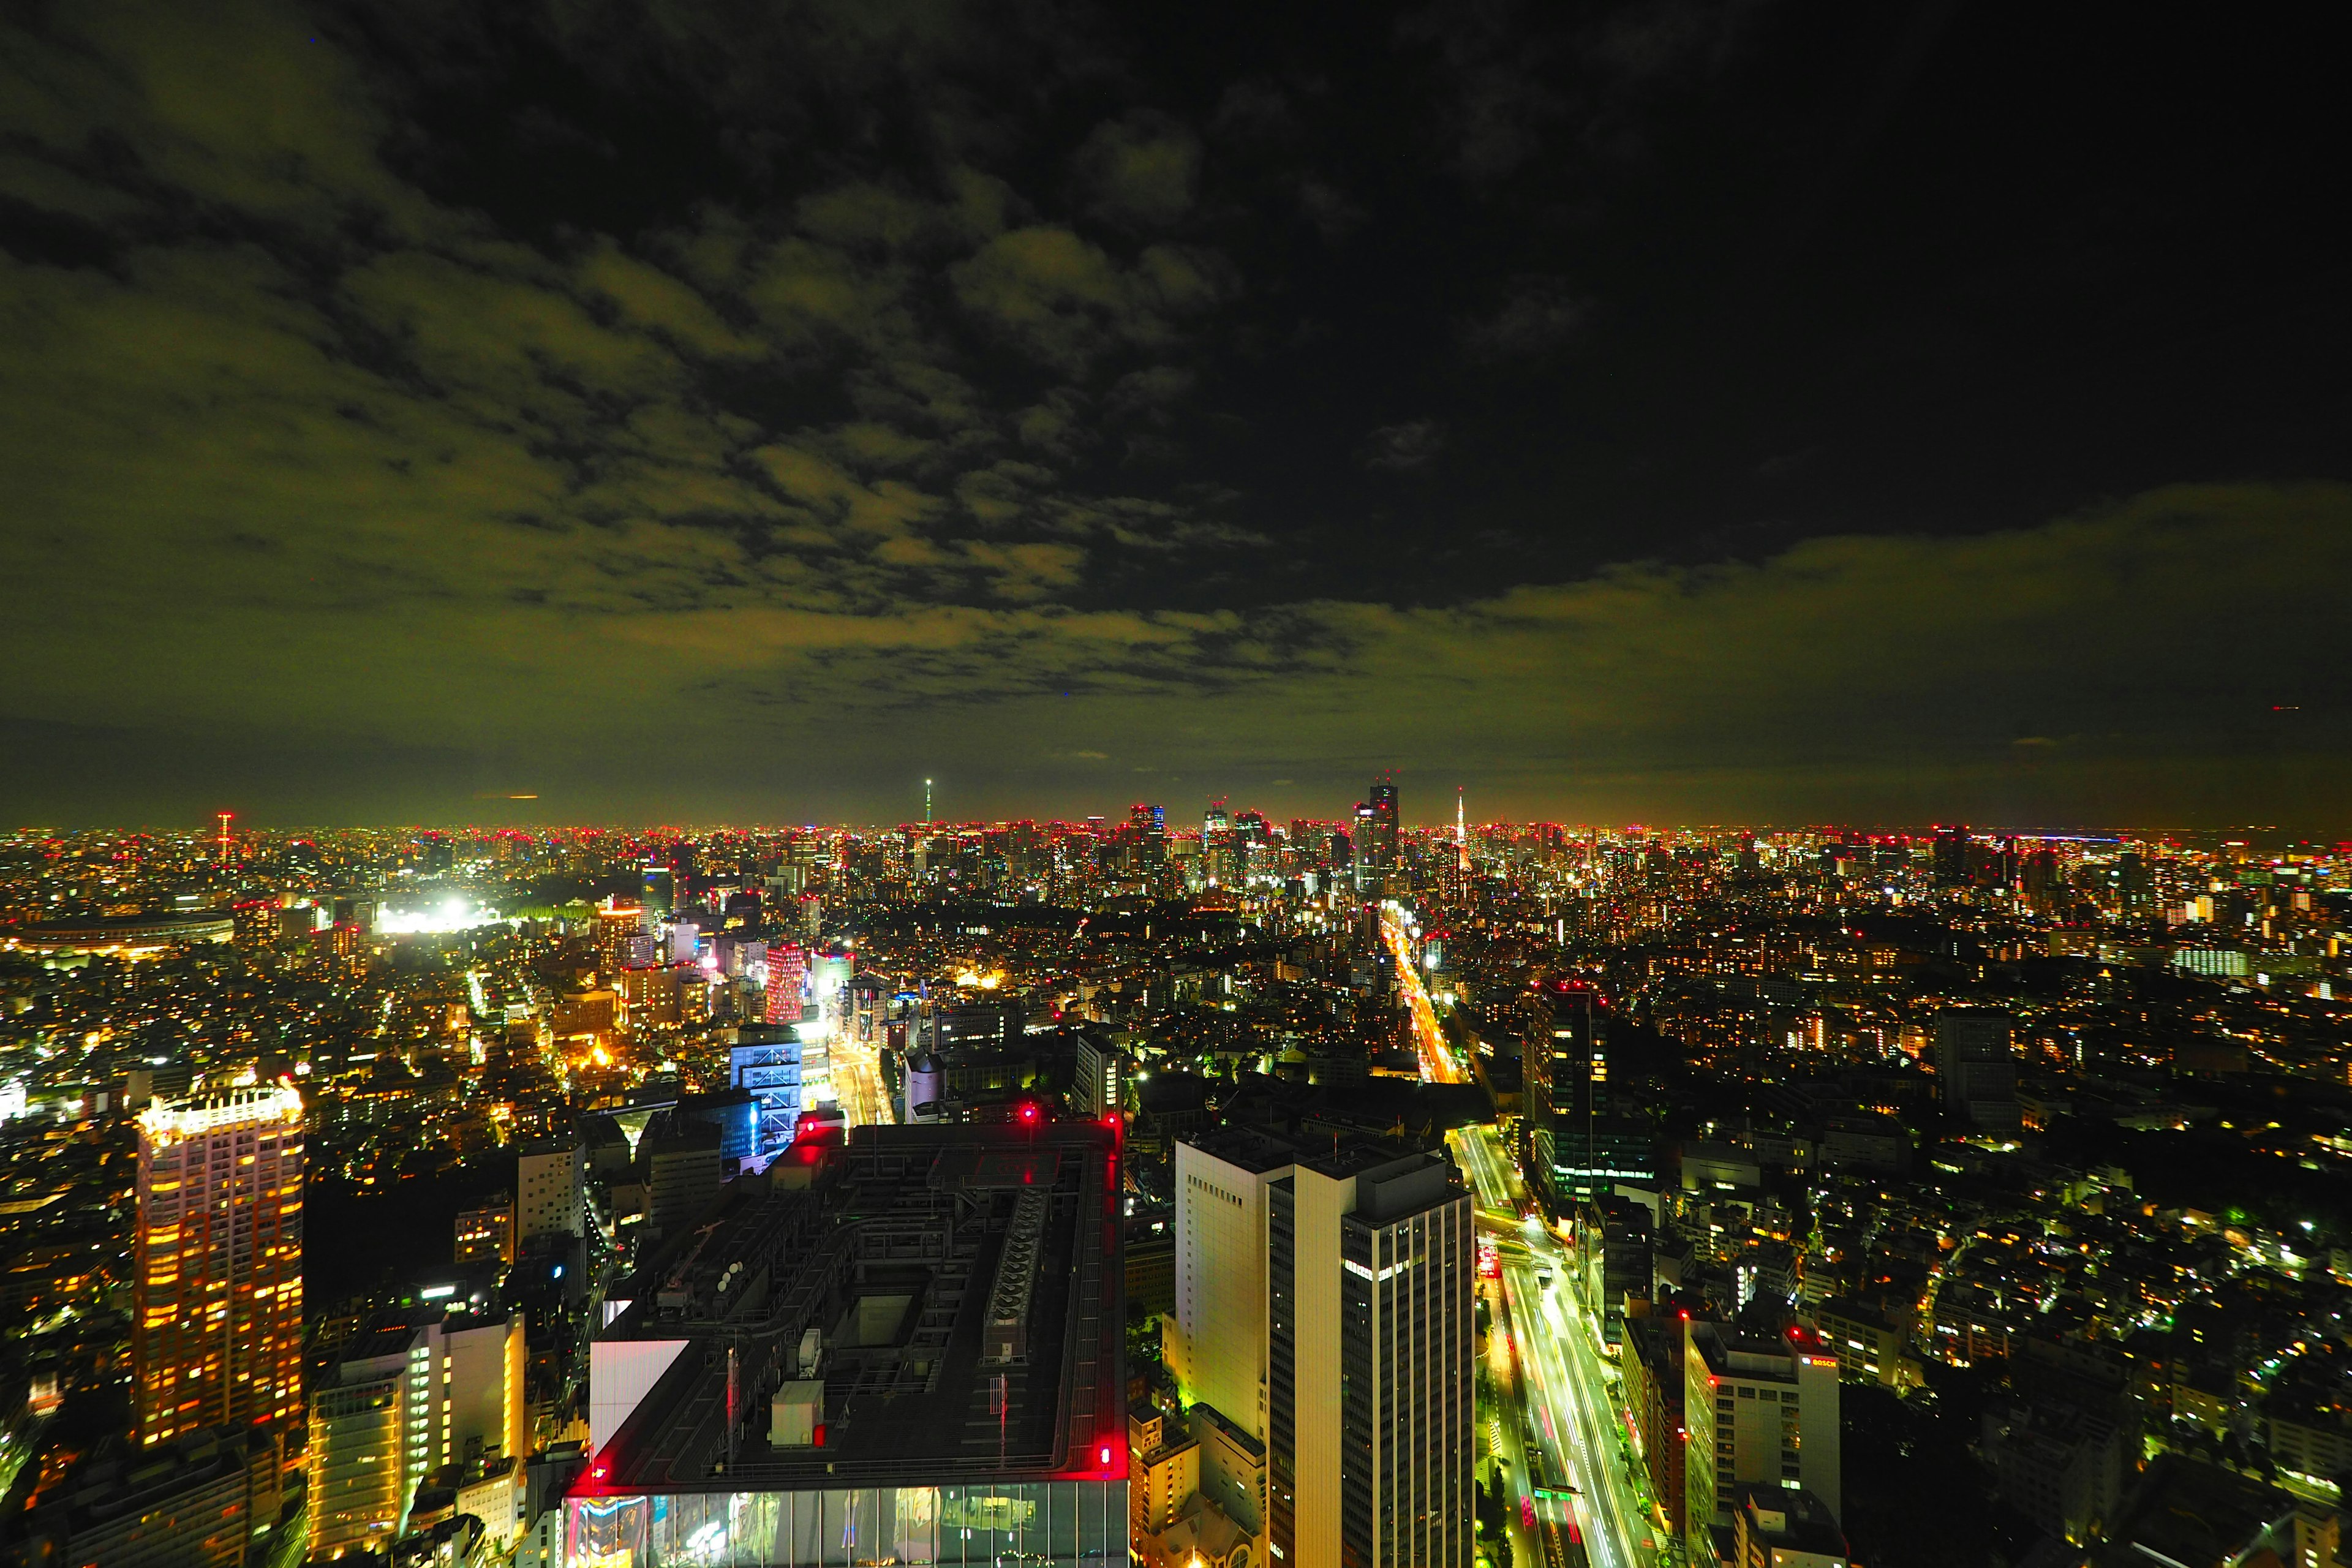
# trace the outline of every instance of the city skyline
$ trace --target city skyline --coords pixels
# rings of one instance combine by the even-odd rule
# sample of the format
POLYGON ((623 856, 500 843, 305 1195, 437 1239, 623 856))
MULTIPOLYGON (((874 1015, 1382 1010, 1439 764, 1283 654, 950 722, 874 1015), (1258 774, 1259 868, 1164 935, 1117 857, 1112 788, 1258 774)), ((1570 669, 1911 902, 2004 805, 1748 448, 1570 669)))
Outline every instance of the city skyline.
POLYGON ((565 818, 893 820, 927 773, 961 817, 1067 814, 1129 792, 1336 796, 1378 765, 1517 817, 2341 825, 2352 805, 2336 584, 2352 563, 2352 458, 2336 369, 2352 340, 2324 231, 2328 48, 2157 16, 2049 17, 2029 50, 1990 12, 1629 3, 1571 15, 1418 7, 1212 26, 1084 5, 998 20, 958 5, 515 13, 504 18, 265 3, 206 18, 135 0, 8 23, 0 455, 12 498, 0 568, 23 592, 0 734, 0 814, 16 822, 189 818, 231 801, 262 819, 445 821, 519 795, 565 818))
POLYGON ((2183 1518, 2231 1560, 2327 1563, 2352 1482, 2351 1192, 2352 845, 2239 836, 2029 837, 1949 824, 1921 833, 1407 824, 1412 789, 1374 773, 1351 811, 1286 821, 1230 799, 1075 821, 697 831, 250 830, 220 817, 172 833, 0 834, 0 1389, 11 1402, 0 1550, 98 1564, 165 1552, 247 1568, 436 1558, 477 1568, 841 1561, 1509 1568, 1986 1568, 2221 1560, 2179 1538, 2183 1518))

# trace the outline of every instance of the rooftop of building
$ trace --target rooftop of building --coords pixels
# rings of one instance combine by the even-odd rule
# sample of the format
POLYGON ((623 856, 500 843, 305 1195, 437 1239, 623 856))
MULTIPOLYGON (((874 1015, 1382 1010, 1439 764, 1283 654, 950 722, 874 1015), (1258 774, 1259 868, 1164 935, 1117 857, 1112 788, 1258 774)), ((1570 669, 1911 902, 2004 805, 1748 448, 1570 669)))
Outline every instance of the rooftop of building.
POLYGON ((1790 1328, 1783 1338, 1748 1333, 1729 1324, 1695 1321, 1690 1325, 1690 1337, 1713 1373, 1754 1382, 1795 1383, 1800 1360, 1818 1358, 1834 1367, 1835 1358, 1812 1333, 1801 1328, 1790 1328))
POLYGON ((1807 1489, 1772 1485, 1748 1485, 1738 1489, 1738 1511, 1745 1516, 1749 1528, 1776 1549, 1843 1558, 1847 1544, 1835 1519, 1826 1503, 1807 1489))
POLYGON ((1430 1157, 1424 1152, 1400 1147, 1394 1142, 1354 1135, 1333 1128, 1305 1135, 1288 1135, 1256 1127, 1230 1123, 1182 1138, 1184 1144, 1256 1175, 1296 1165, 1333 1180, 1342 1180, 1409 1161, 1416 1169, 1430 1157))
POLYGON ((593 1346, 593 1404, 622 1385, 624 1363, 652 1378, 641 1399, 606 1417, 615 1424, 577 1489, 596 1494, 934 1484, 1123 1475, 1126 1463, 1123 1274, 1120 1267, 1117 1131, 1094 1121, 854 1128, 845 1143, 791 1152, 760 1178, 738 1178, 698 1227, 677 1237, 614 1296, 627 1302, 593 1346), (782 1387, 822 1384, 814 1444, 772 1443, 771 1402, 782 1387), (803 1348, 818 1352, 813 1378, 803 1378, 803 1348))

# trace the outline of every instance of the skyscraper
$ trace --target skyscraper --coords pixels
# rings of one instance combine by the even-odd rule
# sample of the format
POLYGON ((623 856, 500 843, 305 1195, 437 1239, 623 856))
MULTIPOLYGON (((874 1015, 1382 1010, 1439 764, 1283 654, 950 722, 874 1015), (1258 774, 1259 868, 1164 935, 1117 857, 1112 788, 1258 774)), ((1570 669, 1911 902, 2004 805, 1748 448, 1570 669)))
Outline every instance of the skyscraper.
POLYGON ((1371 785, 1362 818, 1364 829, 1358 845, 1359 857, 1370 868, 1383 872, 1394 870, 1399 864, 1399 803, 1397 787, 1392 784, 1376 782, 1371 785))
POLYGON ((301 1410, 303 1107, 298 1091, 281 1087, 236 1089, 151 1107, 141 1114, 134 1258, 136 1413, 141 1441, 149 1446, 205 1426, 239 1427, 297 1416, 301 1410))
POLYGON ((1529 995, 1521 1029, 1525 1104, 1523 1160, 1534 1185, 1547 1197, 1554 1214, 1565 1214, 1579 1201, 1613 1191, 1617 1182, 1654 1180, 1654 1146, 1648 1131, 1611 1114, 1605 1016, 1598 993, 1576 983, 1553 983, 1529 995))
POLYGON ((763 1020, 770 1025, 796 1025, 803 1020, 803 994, 806 973, 806 953, 797 944, 786 942, 769 949, 766 963, 767 972, 763 1020))
POLYGON ((1185 1395, 1243 1431, 1223 1455, 1203 1448, 1201 1484, 1243 1528, 1264 1534, 1271 1561, 1293 1564, 1467 1564, 1471 1554, 1472 1373, 1472 1224, 1469 1201, 1444 1156, 1351 1142, 1310 1149, 1249 1130, 1224 1128, 1178 1145, 1178 1330, 1175 1367, 1185 1395), (1265 1480, 1217 1473, 1262 1458, 1265 1480), (1243 1517, 1262 1494, 1264 1520, 1243 1517))

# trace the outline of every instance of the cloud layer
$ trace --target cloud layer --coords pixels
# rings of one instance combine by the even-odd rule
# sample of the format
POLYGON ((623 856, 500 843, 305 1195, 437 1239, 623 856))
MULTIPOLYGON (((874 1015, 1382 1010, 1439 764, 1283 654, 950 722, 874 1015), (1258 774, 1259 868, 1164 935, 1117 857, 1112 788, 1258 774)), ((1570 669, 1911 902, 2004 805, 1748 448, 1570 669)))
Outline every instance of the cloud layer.
MULTIPOLYGON (((278 816, 458 817, 510 784, 560 815, 892 816, 904 777, 947 775, 972 811, 1098 809, 1112 797, 1257 791, 1280 809, 1337 812, 1374 766, 1545 816, 2326 816, 2346 807, 2339 584, 2352 565, 2352 492, 2323 482, 2174 486, 1990 532, 1831 528, 1740 561, 1619 546, 1548 569, 1511 540, 1577 531, 1570 495, 1520 501, 1517 536, 1473 517, 1489 426, 1459 416, 1337 408, 1318 445, 1262 406, 1261 367, 1323 330, 1252 235, 1276 191, 1306 245, 1346 245, 1364 216, 1294 132, 1315 89, 1269 81, 1192 116, 1138 104, 1116 44, 1059 18, 989 39, 956 7, 808 9, 733 50, 704 13, 554 7, 499 37, 454 10, 387 38, 331 12, 258 4, 196 15, 163 5, 59 6, 7 33, 0 64, 0 568, 13 593, 4 787, 19 816, 195 816, 229 795, 278 816), (688 112, 635 128, 550 109, 499 71, 573 75, 579 98, 688 112), (493 163, 615 173, 612 193, 452 170, 468 147, 493 163), (698 191, 628 175, 635 138, 716 170, 698 191), (485 90, 505 118, 460 135, 447 105, 485 90), (1432 574, 1459 549, 1487 563, 1467 579, 1432 574), (1401 548, 1379 520, 1420 508, 1401 548)), ((1431 361, 1472 375, 1567 374, 1601 307, 1558 271, 1517 268, 1427 317, 1431 361)), ((1428 175, 1482 190, 1517 169, 1569 102, 1539 92, 1473 40, 1431 58, 1460 138, 1428 175)), ((1581 45, 1616 96, 1729 47, 1733 32, 1657 16, 1581 45)))

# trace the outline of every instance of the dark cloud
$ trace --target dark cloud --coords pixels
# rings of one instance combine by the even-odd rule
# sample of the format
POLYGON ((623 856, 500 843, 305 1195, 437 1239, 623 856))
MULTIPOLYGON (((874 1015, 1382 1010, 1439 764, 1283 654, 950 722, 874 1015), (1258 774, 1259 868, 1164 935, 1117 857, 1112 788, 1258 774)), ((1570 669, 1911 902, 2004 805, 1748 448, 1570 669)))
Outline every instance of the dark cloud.
POLYGON ((1193 205, 1200 172, 1201 146, 1192 130, 1164 115, 1139 110, 1096 128, 1079 147, 1075 162, 1092 210, 1117 222, 1150 227, 1166 226, 1182 219, 1193 205))
POLYGON ((1576 294, 1562 279, 1538 277, 1515 279, 1507 300, 1493 314, 1463 323, 1462 335, 1465 346, 1473 355, 1492 361, 1542 356, 1568 342, 1585 326, 1592 309, 1591 301, 1576 294))
POLYGON ((2233 163, 2229 147, 2317 148, 2295 80, 2219 105, 2184 93, 2187 39, 2124 36, 2097 116, 2070 98, 2107 40, 2059 22, 2032 61, 1959 13, 1917 20, 1654 0, 1568 16, 1490 3, 1392 13, 1336 39, 1303 23, 1021 5, 174 5, 126 1, 14 11, 0 35, 0 571, 16 585, 1 786, 23 814, 199 815, 228 794, 287 815, 453 816, 527 775, 552 813, 726 811, 864 815, 888 780, 955 767, 976 803, 1048 810, 1085 764, 1269 780, 1319 810, 1369 766, 1447 770, 1527 810, 2046 812, 2340 811, 2346 737, 2332 584, 2352 532, 2340 362, 2352 333, 2285 153, 2233 163), (2164 177, 2129 181, 2110 123, 2163 142, 2164 177), (2180 119, 2130 113, 2142 84, 2180 119))
POLYGON ((1396 472, 1415 470, 1428 467, 1445 450, 1448 437, 1443 426, 1430 419, 1419 419, 1384 426, 1373 430, 1364 445, 1364 462, 1370 468, 1396 472))

